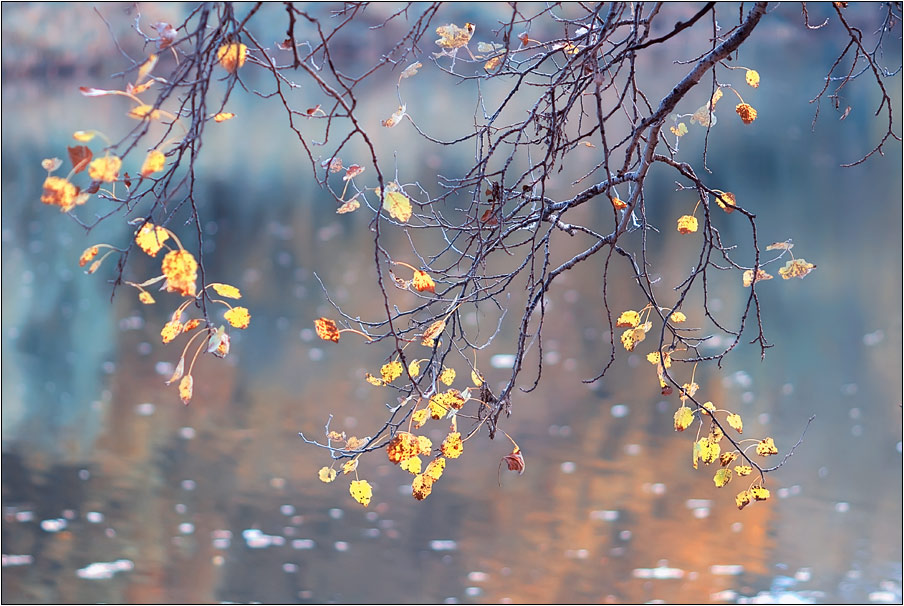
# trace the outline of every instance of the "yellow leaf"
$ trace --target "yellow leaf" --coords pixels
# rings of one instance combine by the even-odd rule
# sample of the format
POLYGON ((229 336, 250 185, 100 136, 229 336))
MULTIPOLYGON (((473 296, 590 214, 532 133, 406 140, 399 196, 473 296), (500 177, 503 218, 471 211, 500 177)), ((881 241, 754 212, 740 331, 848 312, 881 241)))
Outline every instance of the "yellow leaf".
POLYGON ((182 401, 185 405, 188 405, 193 395, 193 379, 191 375, 186 375, 181 380, 179 386, 179 394, 182 401))
POLYGON ((755 485, 748 490, 753 499, 757 501, 763 501, 768 500, 771 495, 769 490, 759 485, 755 485))
POLYGON ((436 481, 430 476, 425 473, 425 474, 416 475, 412 483, 412 496, 418 500, 423 500, 431 494, 433 483, 436 481))
POLYGON ((408 371, 412 378, 416 378, 420 373, 420 360, 415 360, 410 362, 408 367, 408 371))
POLYGON ((729 414, 726 419, 730 427, 736 430, 739 434, 743 434, 743 422, 741 416, 737 414, 729 414))
POLYGON ((344 203, 337 209, 336 214, 344 214, 356 211, 360 207, 360 203, 355 198, 344 203))
POLYGON ((352 472, 356 470, 358 466, 358 458, 347 461, 343 466, 343 474, 347 474, 352 472))
POLYGON ((628 329, 622 333, 621 337, 621 341, 624 347, 628 351, 632 351, 636 345, 636 341, 634 337, 635 329, 628 329))
POLYGON ((165 324, 161 331, 162 342, 165 344, 169 343, 182 333, 183 329, 183 324, 178 320, 171 320, 165 324))
POLYGON ((717 471, 713 479, 716 486, 720 488, 725 486, 731 479, 732 474, 732 470, 728 468, 723 467, 717 471))
POLYGON ((165 155, 161 152, 157 150, 151 150, 148 154, 142 166, 140 173, 142 177, 147 177, 156 172, 162 171, 165 165, 165 155))
POLYGON ((760 77, 757 71, 753 70, 747 70, 745 77, 747 84, 752 87, 757 88, 759 85, 760 77))
POLYGON ((408 197, 400 192, 386 192, 383 199, 383 208, 388 211, 391 216, 404 224, 410 219, 412 212, 411 204, 408 197))
POLYGON ((246 45, 239 43, 232 43, 223 45, 218 49, 217 56, 220 65, 230 73, 234 73, 238 68, 242 67, 245 61, 247 49, 246 45))
POLYGON ((428 409, 424 408, 416 411, 412 414, 413 428, 420 428, 425 423, 429 413, 428 409))
POLYGON ((449 386, 453 383, 456 375, 456 371, 452 368, 444 367, 439 377, 439 380, 446 385, 449 386))
POLYGON ((73 138, 81 142, 88 142, 92 140, 96 134, 95 131, 77 131, 73 134, 73 138))
POLYGON ((756 282, 773 279, 773 276, 758 268, 755 280, 753 270, 747 270, 743 272, 742 279, 744 287, 748 287, 752 284, 756 282))
POLYGON ((435 283, 431 277, 425 272, 415 269, 413 277, 412 284, 417 291, 422 292, 427 291, 435 294, 435 283))
POLYGON ((429 477, 434 480, 439 480, 443 473, 446 463, 445 458, 441 457, 438 457, 430 462, 425 470, 424 475, 429 477))
POLYGON ((675 126, 671 126, 669 130, 677 137, 681 137, 687 134, 688 130, 687 126, 683 121, 675 126))
POLYGON ((241 299, 241 294, 238 288, 224 283, 211 283, 209 286, 213 288, 218 295, 228 298, 237 299, 241 299))
POLYGON ((405 460, 400 463, 400 467, 404 470, 414 475, 420 474, 422 470, 422 461, 419 456, 414 456, 405 460))
POLYGON ((413 456, 417 455, 420 451, 420 445, 418 437, 408 432, 398 432, 390 441, 387 445, 387 456, 392 463, 397 464, 413 456))
POLYGON ((695 465, 697 457, 706 464, 714 463, 718 459, 721 452, 721 448, 718 443, 713 442, 709 437, 702 438, 695 443, 695 465))
POLYGON ((347 440, 346 445, 346 450, 356 450, 362 447, 366 443, 366 439, 361 439, 354 436, 350 436, 347 440))
POLYGON ((350 483, 349 491, 352 497, 358 502, 365 507, 367 507, 372 497, 372 489, 369 483, 365 480, 355 480, 350 483))
POLYGON ((757 113, 755 109, 747 103, 741 103, 736 106, 736 112, 741 118, 744 124, 749 124, 753 122, 757 117, 757 113))
POLYGON ((767 456, 774 455, 778 454, 778 450, 774 443, 773 439, 771 437, 767 437, 759 442, 756 447, 756 453, 761 456, 767 456))
POLYGON ((433 347, 436 338, 441 334, 445 327, 445 321, 441 319, 432 323, 421 336, 421 344, 427 347, 433 347))
POLYGON ((502 62, 504 58, 504 55, 498 55, 491 58, 485 62, 484 67, 485 71, 492 71, 498 67, 502 62))
POLYGON ((442 454, 447 458, 453 459, 460 457, 463 451, 463 445, 460 432, 452 432, 446 436, 441 446, 442 454))
POLYGON ((146 291, 141 291, 139 294, 139 301, 144 304, 151 304, 156 303, 152 295, 146 291))
POLYGON ((95 258, 99 251, 99 246, 92 246, 83 251, 79 259, 79 266, 83 267, 89 262, 95 258))
POLYGON ((323 340, 328 340, 334 342, 338 342, 340 337, 339 331, 335 321, 324 317, 315 320, 315 329, 317 336, 323 340))
POLYGON ((422 455, 427 456, 431 454, 433 446, 431 441, 428 437, 424 436, 417 436, 419 452, 422 455))
POLYGON ((224 317, 231 326, 241 329, 246 329, 250 323, 250 314, 247 308, 243 307, 234 307, 225 312, 224 317))
POLYGON ((610 200, 613 206, 616 210, 621 210, 626 209, 628 205, 623 201, 617 197, 610 198, 610 200))
POLYGON ((702 411, 704 415, 714 412, 716 410, 716 406, 710 401, 706 401, 702 406, 704 410, 702 411))
POLYGON ((321 481, 325 483, 329 483, 335 480, 337 476, 336 470, 329 467, 324 466, 318 471, 318 476, 321 481))
POLYGON ((381 386, 385 385, 383 380, 374 376, 369 373, 365 373, 365 378, 368 383, 375 386, 381 386))
POLYGON ((115 156, 104 156, 106 157, 97 158, 92 161, 88 168, 89 175, 94 181, 113 182, 117 180, 122 163, 120 158, 115 156))
POLYGON ((736 497, 736 504, 739 510, 743 510, 751 501, 751 495, 746 490, 739 493, 736 497))
POLYGON ((464 27, 459 27, 454 24, 445 25, 436 28, 436 33, 441 38, 434 42, 443 49, 455 49, 467 45, 473 35, 475 28, 474 24, 470 23, 466 23, 464 27))
POLYGON ((682 401, 686 401, 687 397, 695 395, 700 386, 694 382, 691 383, 686 383, 682 385, 681 395, 680 397, 682 401))
POLYGON ((128 117, 139 120, 146 119, 156 120, 160 118, 160 110, 154 109, 152 105, 145 104, 141 104, 131 109, 128 113, 128 117))
POLYGON ((381 371, 381 377, 384 383, 390 383, 401 375, 404 369, 401 362, 397 361, 392 361, 382 366, 381 371))
POLYGON ((681 234, 695 233, 698 229, 698 221, 694 216, 684 215, 677 220, 677 229, 681 234))
POLYGON ((693 421, 694 415, 692 409, 686 406, 682 406, 674 413, 674 426, 676 431, 683 431, 688 428, 693 421))
POLYGON ((719 192, 716 197, 716 202, 721 209, 727 213, 732 213, 737 205, 736 196, 730 192, 719 192))
POLYGON ((149 223, 145 223, 135 235, 135 242, 144 252, 153 257, 160 251, 164 244, 169 238, 169 232, 165 228, 149 223))
POLYGON ((620 314, 616 324, 617 327, 624 327, 633 328, 638 326, 640 322, 640 316, 638 312, 632 310, 628 310, 620 314))
POLYGON ((148 58, 140 67, 138 72, 138 76, 135 82, 141 82, 147 77, 157 64, 158 58, 157 54, 150 54, 148 58))
POLYGON ((738 458, 738 452, 724 452, 719 456, 720 465, 724 467, 729 465, 738 458))
POLYGON ((685 322, 687 318, 685 314, 679 311, 674 311, 670 316, 671 321, 674 323, 681 323, 685 322))
POLYGON ((747 476, 751 474, 753 470, 752 466, 744 465, 739 465, 734 468, 735 472, 740 476, 747 476))
POLYGON ((477 370, 472 370, 471 374, 471 378, 472 382, 475 386, 479 387, 485 382, 482 376, 477 370))
POLYGON ((215 122, 219 123, 230 120, 235 117, 235 113, 227 112, 222 112, 212 116, 215 122))
POLYGON ((787 280, 794 277, 803 278, 817 267, 813 264, 807 262, 802 258, 791 260, 786 262, 785 266, 779 269, 779 273, 783 279, 787 280))

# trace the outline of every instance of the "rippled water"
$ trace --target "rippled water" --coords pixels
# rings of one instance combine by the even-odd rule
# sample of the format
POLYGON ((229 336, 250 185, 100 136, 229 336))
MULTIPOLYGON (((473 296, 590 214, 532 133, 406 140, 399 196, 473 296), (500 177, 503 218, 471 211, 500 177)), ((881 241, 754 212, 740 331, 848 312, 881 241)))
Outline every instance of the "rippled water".
MULTIPOLYGON (((282 133, 279 115, 255 113, 254 104, 237 99, 237 113, 254 117, 254 135, 239 126, 223 132, 201 188, 207 223, 208 272, 241 287, 253 315, 251 329, 234 337, 232 354, 225 361, 203 360, 189 408, 163 386, 177 355, 157 341, 165 312, 143 309, 121 290, 112 301, 102 273, 87 277, 77 269, 76 257, 95 238, 124 238, 121 226, 84 236, 70 220, 39 204, 40 158, 61 153, 73 129, 116 127, 118 118, 74 94, 77 85, 104 81, 86 67, 69 78, 4 79, 2 174, 3 602, 643 602, 901 602, 901 147, 889 148, 887 157, 842 173, 837 168, 858 136, 829 123, 810 134, 809 111, 794 78, 773 82, 772 115, 789 106, 785 121, 761 110, 762 134, 740 150, 747 164, 732 167, 731 154, 714 154, 713 166, 756 202, 765 239, 792 237, 819 268, 804 281, 762 288, 768 335, 776 345, 760 363, 757 351, 741 349, 719 374, 701 367, 696 380, 717 401, 728 402, 745 416, 745 434, 774 436, 784 451, 799 438, 809 416, 817 415, 800 449, 783 469, 769 477, 773 500, 737 512, 732 493, 716 490, 708 473, 691 469, 691 438, 672 431, 673 402, 661 399, 641 356, 624 356, 603 383, 586 386, 580 380, 596 374, 608 349, 599 297, 599 269, 590 266, 565 278, 550 300, 542 388, 518 399, 506 430, 518 440, 528 462, 523 476, 496 473, 508 445, 475 437, 425 502, 412 501, 407 475, 378 457, 363 459, 358 473, 372 481, 376 496, 366 511, 349 498, 344 481, 324 486, 315 475, 329 457, 301 443, 297 431, 318 436, 329 414, 348 433, 365 432, 383 417, 383 401, 359 377, 379 364, 385 352, 329 347, 314 336, 310 320, 329 311, 314 272, 323 277, 337 300, 348 305, 367 291, 372 251, 363 214, 339 218, 298 169, 299 150, 271 145, 282 133), (263 150, 237 160, 231 149, 263 150)), ((512 341, 508 327, 488 354, 487 380, 503 380, 512 341)), ((658 252, 681 261, 681 241, 669 233, 658 252)), ((726 313, 738 305, 738 293, 723 292, 716 297, 726 313)), ((22 18, 4 5, 4 55, 10 17, 22 18)))

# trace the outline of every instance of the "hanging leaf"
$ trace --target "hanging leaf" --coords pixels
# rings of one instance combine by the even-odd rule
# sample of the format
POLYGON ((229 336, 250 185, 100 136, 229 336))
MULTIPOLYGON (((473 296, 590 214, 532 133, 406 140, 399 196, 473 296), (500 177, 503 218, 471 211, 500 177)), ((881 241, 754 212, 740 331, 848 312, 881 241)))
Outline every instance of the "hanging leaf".
POLYGON ((93 157, 92 151, 86 146, 75 146, 73 147, 67 147, 69 157, 73 167, 73 174, 77 174, 83 171, 87 168, 93 157))
POLYGON ((401 73, 400 76, 400 80, 408 78, 416 75, 418 71, 422 66, 421 62, 416 62, 406 67, 401 73))
POLYGON ((140 67, 138 71, 138 75, 136 83, 139 83, 145 79, 149 75, 156 65, 158 61, 158 56, 155 54, 150 54, 148 58, 140 67))
POLYGON ((235 117, 236 114, 231 112, 222 112, 212 116, 215 122, 219 123, 230 120, 235 117))
POLYGON ((402 119, 406 114, 406 105, 402 104, 404 105, 399 106, 398 110, 391 115, 387 120, 382 121, 382 125, 385 127, 391 128, 397 125, 402 119))
POLYGON ((56 158, 43 159, 41 163, 42 167, 48 172, 51 173, 58 169, 62 164, 62 159, 56 158))
POLYGON ((358 502, 365 507, 369 506, 372 496, 372 489, 369 483, 365 480, 356 480, 351 482, 349 489, 351 496, 358 502))
POLYGON ((338 474, 336 470, 329 467, 324 466, 318 471, 318 476, 321 481, 325 483, 329 483, 335 480, 338 474))
POLYGON ((737 414, 729 414, 726 419, 730 427, 736 430, 739 434, 743 434, 743 422, 741 416, 737 414))
POLYGON ((731 479, 732 474, 732 470, 728 468, 724 467, 717 471, 713 479, 716 486, 720 488, 728 484, 731 479))
POLYGON ((743 287, 747 287, 756 282, 773 279, 773 276, 761 269, 757 269, 756 277, 754 280, 754 274, 753 270, 747 270, 743 272, 742 279, 743 287))
POLYGON ((808 275, 812 270, 816 268, 814 264, 806 262, 803 258, 798 258, 786 262, 785 266, 779 269, 779 273, 783 279, 787 280, 796 277, 801 279, 808 275))
POLYGON ((228 284, 220 283, 211 283, 209 286, 214 289, 217 294, 224 297, 234 299, 241 299, 241 293, 239 289, 228 284))
POLYGON ((383 198, 383 208, 388 211, 391 216, 404 224, 410 219, 412 212, 412 208, 408 197, 400 192, 386 192, 383 198))

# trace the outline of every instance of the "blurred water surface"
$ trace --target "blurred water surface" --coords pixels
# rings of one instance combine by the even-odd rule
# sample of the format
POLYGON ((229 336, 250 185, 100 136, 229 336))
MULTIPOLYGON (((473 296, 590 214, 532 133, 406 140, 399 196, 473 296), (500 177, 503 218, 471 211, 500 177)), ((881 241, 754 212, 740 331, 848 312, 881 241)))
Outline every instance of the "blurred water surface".
MULTIPOLYGON (((756 128, 714 129, 708 166, 758 213, 761 241, 789 238, 819 268, 803 281, 773 281, 760 287, 768 338, 776 344, 761 363, 757 348, 739 348, 720 371, 701 367, 695 376, 708 398, 741 412, 750 436, 772 435, 785 453, 814 413, 805 441, 784 469, 768 477, 774 500, 737 512, 731 488, 716 491, 708 473, 691 469, 691 438, 671 430, 675 401, 663 401, 642 355, 622 356, 602 383, 583 385, 609 358, 598 263, 578 266, 549 298, 544 378, 537 391, 520 397, 505 430, 517 439, 528 461, 524 476, 497 475, 497 463, 510 446, 475 437, 425 502, 412 501, 408 476, 379 457, 363 458, 358 472, 375 486, 374 500, 366 511, 349 498, 344 480, 326 486, 315 479, 327 455, 300 442, 297 431, 317 436, 331 413, 334 428, 365 435, 385 414, 383 395, 360 378, 380 365, 386 352, 318 341, 311 320, 330 313, 315 271, 337 301, 361 314, 374 285, 368 211, 338 217, 329 198, 315 188, 280 113, 248 95, 236 94, 229 106, 239 117, 223 126, 208 143, 199 186, 209 276, 240 286, 253 316, 250 329, 233 337, 232 354, 225 361, 201 359, 191 407, 162 385, 179 354, 158 340, 168 310, 143 307, 124 289, 110 301, 109 272, 85 276, 75 262, 83 249, 96 241, 122 242, 129 232, 114 220, 86 235, 70 218, 40 204, 41 158, 64 154, 74 129, 122 132, 127 123, 121 102, 78 96, 77 85, 113 86, 107 75, 120 69, 105 25, 88 5, 3 4, 2 225, 3 602, 550 602, 901 601, 901 476, 901 150, 898 144, 864 165, 841 171, 838 164, 858 158, 882 130, 869 114, 879 101, 865 81, 848 92, 854 111, 843 123, 827 112, 811 133, 811 98, 833 56, 832 32, 805 33, 795 9, 773 13, 740 59, 762 73, 756 128)), ((409 92, 438 111, 474 103, 469 93, 426 67, 409 92)), ((421 160, 421 183, 469 159, 452 155, 438 157, 400 125, 384 143, 421 160)), ((665 229, 652 250, 664 277, 690 268, 692 249, 671 229, 665 229)), ((482 361, 491 384, 505 379, 506 371, 489 366, 490 355, 512 353, 514 330, 507 324, 482 361)), ((666 225, 675 213, 673 184, 668 175, 651 183, 647 198, 670 200, 656 211, 666 225)), ((715 304, 728 318, 744 301, 736 284, 715 292, 715 304)), ((127 38, 131 6, 102 6, 115 32, 127 38)), ((186 7, 170 4, 144 6, 146 20, 176 20, 186 7)), ((490 18, 468 5, 448 6, 441 23, 490 18)), ((393 81, 369 114, 374 124, 395 108, 393 81)), ((376 50, 366 44, 347 48, 350 60, 372 61, 376 50)), ((612 295, 619 309, 637 302, 627 288, 612 295)), ((663 81, 682 70, 663 58, 663 81)), ((901 77, 888 84, 900 109, 901 77)), ((686 158, 698 163, 691 138, 686 158)), ((282 31, 275 10, 273 40, 282 31)))

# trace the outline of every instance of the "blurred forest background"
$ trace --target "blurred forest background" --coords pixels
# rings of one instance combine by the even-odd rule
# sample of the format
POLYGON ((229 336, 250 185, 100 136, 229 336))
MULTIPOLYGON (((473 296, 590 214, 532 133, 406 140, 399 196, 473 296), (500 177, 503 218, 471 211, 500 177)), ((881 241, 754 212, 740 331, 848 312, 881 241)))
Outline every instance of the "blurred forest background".
MULTIPOLYGON (((130 4, 98 4, 111 30, 89 4, 3 3, 2 8, 2 598, 4 602, 552 602, 735 601, 900 602, 902 566, 901 350, 902 236, 901 145, 852 169, 838 167, 865 154, 884 133, 875 86, 864 78, 845 88, 843 103, 853 108, 845 120, 826 103, 813 131, 813 98, 845 39, 836 22, 816 32, 805 29, 798 5, 782 5, 766 16, 737 59, 763 77, 755 96, 759 118, 749 127, 725 116, 710 136, 709 166, 718 181, 758 215, 761 243, 793 238, 798 252, 819 267, 803 281, 774 280, 758 286, 772 348, 761 363, 758 347, 740 347, 720 370, 700 366, 696 380, 714 402, 731 402, 753 435, 772 435, 784 454, 815 413, 805 441, 784 469, 768 477, 774 500, 737 511, 732 488, 715 490, 709 473, 691 469, 691 438, 671 428, 676 398, 665 402, 642 354, 621 356, 603 382, 585 385, 609 356, 598 266, 578 267, 550 296, 541 389, 522 397, 504 429, 520 443, 528 464, 524 475, 505 474, 497 485, 497 461, 511 449, 507 443, 475 438, 425 502, 412 501, 408 476, 380 457, 364 458, 360 470, 375 486, 374 500, 366 511, 349 497, 344 481, 325 486, 315 476, 329 456, 302 443, 296 432, 319 435, 329 413, 336 416, 333 427, 361 435, 385 417, 383 396, 361 377, 379 367, 386 352, 324 343, 314 336, 312 320, 330 312, 314 271, 344 306, 367 301, 374 288, 369 210, 336 216, 334 203, 315 187, 278 103, 236 92, 227 108, 238 117, 209 131, 200 168, 208 274, 240 287, 253 317, 250 329, 233 336, 233 353, 225 360, 201 359, 189 408, 164 384, 179 353, 158 341, 167 310, 141 307, 132 291, 121 289, 111 301, 110 266, 86 277, 76 263, 81 250, 98 241, 121 243, 130 235, 123 221, 110 221, 87 237, 70 218, 40 203, 43 157, 64 156, 74 130, 97 129, 116 136, 131 126, 122 99, 82 97, 78 86, 122 87, 109 76, 125 67, 110 34, 135 58, 149 52, 131 30, 136 8, 130 4)), ((425 60, 421 73, 404 84, 412 115, 439 136, 469 129, 475 94, 425 60)), ((426 184, 470 161, 424 142, 405 121, 375 136, 388 156, 398 150, 405 171, 426 184)), ((340 47, 350 68, 373 64, 394 31, 367 29, 385 20, 393 5, 372 6, 340 47)), ((650 247, 662 275, 672 283, 692 265, 692 250, 675 230, 665 226, 650 247)), ((473 22, 487 37, 506 7, 490 3, 445 5, 436 24, 473 22)), ((686 68, 672 63, 695 55, 676 40, 659 64, 643 65, 650 90, 663 94, 686 68)), ((664 226, 680 214, 673 181, 662 177, 645 196, 664 226)), ((387 74, 385 88, 371 91, 365 112, 375 129, 396 107, 396 74, 387 74)), ((142 4, 142 24, 182 21, 192 4, 142 4)), ((285 38, 284 11, 277 5, 262 10, 257 38, 275 43, 285 38)), ((878 23, 878 4, 850 5, 847 16, 868 31, 878 23)), ((695 129, 682 140, 682 158, 699 169, 703 130, 695 129)), ((744 303, 741 283, 718 294, 716 305, 729 317, 744 303)), ((511 353, 515 327, 506 324, 485 359, 511 353)), ((614 294, 616 310, 638 307, 628 282, 614 294)), ((886 65, 901 65, 901 39, 887 41, 886 65)), ((591 149, 574 157, 576 175, 598 161, 591 149)), ((320 104, 316 90, 300 90, 296 107, 320 104)), ((885 83, 900 112, 901 74, 885 83)), ((825 5, 810 5, 811 23, 830 15, 825 5)), ((253 65, 241 75, 256 86, 253 65)), ((309 8, 326 18, 329 4, 309 8)))

